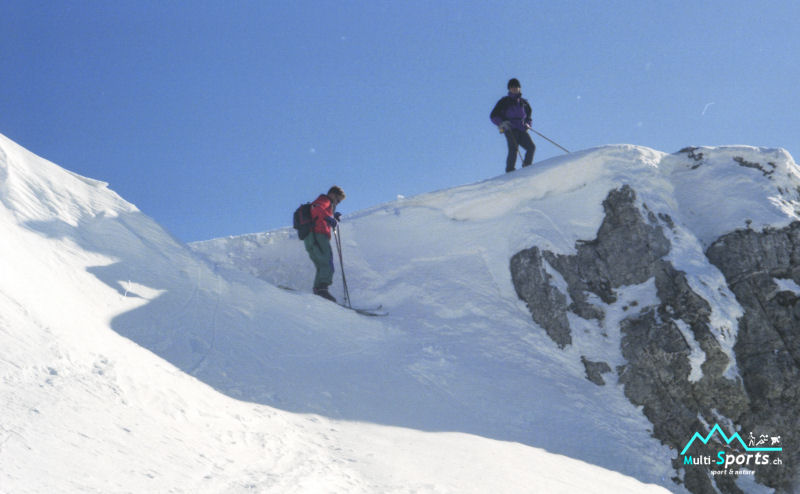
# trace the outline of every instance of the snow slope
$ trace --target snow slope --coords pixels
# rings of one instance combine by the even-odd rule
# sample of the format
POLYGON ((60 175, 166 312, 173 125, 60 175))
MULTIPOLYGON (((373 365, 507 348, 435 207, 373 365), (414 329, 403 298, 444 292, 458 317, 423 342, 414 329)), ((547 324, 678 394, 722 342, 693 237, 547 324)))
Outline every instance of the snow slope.
MULTIPOLYGON (((501 249, 491 249, 492 215, 525 204, 476 204, 469 209, 448 200, 446 192, 357 214, 343 228, 355 301, 387 303, 393 315, 380 320, 363 317, 305 293, 287 291, 227 266, 205 262, 103 183, 71 174, 0 136, 0 481, 0 492, 655 492, 664 490, 642 482, 667 483, 669 453, 648 437, 646 420, 616 392, 601 392, 584 380, 568 353, 556 351, 508 293, 507 276, 498 268, 504 251, 524 242, 523 236, 494 240, 501 249), (470 217, 472 209, 488 216, 470 217)), ((299 244, 284 231, 257 237, 256 248, 281 284, 303 288, 309 273, 299 244)), ((494 187, 520 196, 512 179, 479 185, 473 198, 494 187)), ((229 240, 240 247, 249 240, 229 240)))
MULTIPOLYGON (((614 307, 595 301, 607 313, 604 325, 572 316, 573 345, 562 351, 532 322, 524 304, 518 300, 510 279, 509 260, 514 253, 532 246, 570 255, 578 240, 593 240, 603 218, 602 202, 610 190, 629 184, 636 192, 641 209, 675 226, 664 230, 671 238, 670 262, 686 274, 693 289, 712 304, 711 328, 731 357, 728 373, 734 377, 738 372, 732 349, 742 311, 718 270, 707 261, 703 250, 720 235, 738 228, 782 227, 800 217, 800 171, 787 151, 740 146, 692 149, 674 155, 626 144, 583 151, 537 164, 531 168, 481 182, 392 202, 346 216, 341 228, 350 292, 356 305, 384 304, 392 315, 380 322, 385 333, 378 346, 352 356, 354 367, 366 370, 364 375, 355 372, 337 384, 344 360, 339 356, 322 370, 327 379, 304 381, 302 388, 314 392, 301 395, 274 383, 269 396, 256 389, 236 389, 252 399, 299 411, 322 411, 325 415, 431 430, 456 430, 540 447, 675 489, 668 463, 677 455, 650 437, 649 424, 640 411, 627 402, 613 374, 606 375, 608 385, 601 388, 587 382, 580 357, 621 365, 618 321, 631 315, 632 300, 645 308, 655 296, 653 281, 622 290, 614 307), (401 403, 397 409, 387 409, 386 400, 401 403)), ((277 231, 198 243, 192 247, 207 256, 220 272, 252 274, 272 285, 307 291, 314 271, 290 228, 277 231)), ((698 345, 692 357, 692 379, 699 379, 704 355, 698 345)), ((271 373, 280 377, 299 374, 282 366, 271 373)), ((357 334, 357 327, 343 327, 347 334, 357 334)))

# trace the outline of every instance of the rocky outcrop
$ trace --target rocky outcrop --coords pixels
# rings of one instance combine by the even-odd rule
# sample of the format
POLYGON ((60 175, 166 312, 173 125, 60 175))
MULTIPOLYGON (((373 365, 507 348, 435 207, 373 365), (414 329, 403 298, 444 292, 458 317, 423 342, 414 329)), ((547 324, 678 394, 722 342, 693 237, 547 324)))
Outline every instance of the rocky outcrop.
POLYGON ((545 329, 552 339, 562 348, 572 342, 567 317, 567 310, 587 319, 603 319, 604 312, 588 301, 588 294, 595 294, 605 303, 613 303, 616 299, 614 288, 641 283, 652 277, 659 259, 669 252, 669 244, 652 213, 646 222, 635 205, 635 193, 630 187, 625 186, 618 190, 612 190, 603 204, 606 215, 595 240, 578 243, 576 255, 562 255, 540 250, 536 247, 518 253, 511 258, 511 274, 518 296, 527 303, 534 320, 545 329), (567 297, 552 285, 552 275, 548 273, 548 266, 557 271, 567 282, 568 293, 571 303, 567 304, 567 297))
MULTIPOLYGON (((620 351, 626 362, 615 370, 627 398, 642 409, 653 425, 653 436, 680 452, 695 432, 708 431, 709 424, 719 421, 740 426, 743 431, 783 432, 785 450, 800 451, 799 446, 787 437, 799 429, 800 391, 800 329, 800 295, 778 287, 776 277, 800 284, 800 225, 781 232, 736 232, 717 241, 708 250, 708 257, 724 274, 744 310, 735 347, 735 363, 710 328, 711 304, 693 290, 686 276, 666 259, 671 247, 668 230, 675 227, 670 217, 653 213, 645 204, 637 204, 635 191, 627 185, 610 192, 603 204, 605 216, 595 239, 577 243, 575 255, 564 255, 533 247, 515 254, 509 264, 517 295, 526 302, 533 319, 561 349, 573 342, 567 313, 603 322, 606 304, 614 304, 620 288, 653 280, 658 302, 638 309, 620 322, 620 351), (731 364, 738 364, 741 379, 729 376, 731 364)), ((686 466, 680 455, 674 462, 676 480, 694 493, 717 492, 740 493, 733 476, 710 476, 708 468, 686 466)), ((758 482, 788 492, 797 473, 798 458, 789 454, 780 467, 759 468, 756 472, 758 482)), ((602 386, 607 364, 582 357, 588 380, 602 386)))
POLYGON ((513 256, 511 260, 511 271, 514 284, 518 296, 526 302, 533 318, 561 348, 572 343, 567 313, 568 308, 567 297, 553 285, 553 277, 548 271, 542 253, 538 247, 532 247, 513 256))
POLYGON ((792 493, 792 481, 796 482, 800 453, 800 380, 800 223, 794 223, 785 228, 760 232, 748 230, 734 232, 720 238, 708 248, 707 257, 725 276, 728 284, 746 312, 739 322, 738 338, 734 348, 737 362, 750 403, 739 421, 745 429, 781 434, 783 450, 783 465, 756 471, 759 480, 768 485, 792 493))
POLYGON ((586 376, 589 381, 600 386, 605 385, 605 380, 601 375, 612 372, 612 370, 608 363, 604 362, 597 362, 588 360, 585 356, 581 356, 581 361, 583 364, 586 372, 586 376))

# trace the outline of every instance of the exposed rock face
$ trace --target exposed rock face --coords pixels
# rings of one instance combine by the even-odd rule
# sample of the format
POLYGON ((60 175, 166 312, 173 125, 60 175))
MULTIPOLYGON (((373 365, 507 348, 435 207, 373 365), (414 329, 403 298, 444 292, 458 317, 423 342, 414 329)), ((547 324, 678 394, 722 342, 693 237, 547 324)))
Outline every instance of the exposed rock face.
POLYGON ((605 385, 605 381, 601 374, 613 372, 611 368, 606 362, 596 362, 588 360, 586 357, 582 356, 581 360, 586 370, 586 376, 588 380, 597 385, 605 385))
POLYGON ((518 296, 527 303, 533 318, 561 348, 571 343, 570 327, 567 317, 567 297, 552 285, 552 276, 547 272, 541 252, 536 246, 514 255, 511 260, 511 273, 518 296))
POLYGON ((644 221, 634 203, 635 193, 629 186, 611 192, 604 203, 606 215, 595 240, 584 242, 577 246, 577 254, 573 256, 558 255, 547 251, 542 252, 536 247, 517 253, 511 260, 511 272, 515 287, 520 298, 526 301, 535 321, 541 325, 561 348, 572 343, 566 314, 567 310, 587 319, 602 319, 604 315, 602 311, 587 301, 587 293, 593 293, 606 303, 613 303, 616 299, 614 288, 641 283, 652 277, 658 260, 669 252, 669 244, 651 212, 649 221, 644 221), (566 296, 550 284, 552 276, 548 273, 543 260, 560 273, 566 281, 572 302, 568 307, 566 296))
POLYGON ((749 231, 737 231, 724 236, 709 247, 707 253, 708 259, 723 272, 729 286, 746 312, 740 321, 737 341, 734 348, 742 380, 751 404, 742 417, 741 424, 746 429, 782 433, 783 467, 772 468, 762 481, 768 485, 790 492, 800 464, 800 393, 800 296, 797 292, 800 284, 800 223, 794 223, 786 228, 761 232, 749 231))
MULTIPOLYGON (((784 434, 783 450, 796 452, 785 456, 783 466, 757 469, 757 481, 788 492, 798 472, 800 443, 788 437, 800 429, 800 296, 788 290, 780 290, 773 278, 790 279, 800 285, 800 223, 782 232, 737 232, 723 237, 709 248, 708 257, 724 273, 745 312, 734 348, 741 379, 725 377, 731 361, 710 327, 710 303, 693 291, 685 275, 664 258, 672 248, 664 230, 675 227, 667 215, 656 215, 644 205, 637 205, 635 191, 626 185, 610 192, 604 202, 605 218, 594 240, 578 243, 575 255, 561 255, 534 247, 513 255, 510 265, 513 282, 519 297, 526 302, 534 320, 562 348, 573 343, 567 312, 588 319, 604 320, 604 306, 591 303, 590 294, 596 295, 605 305, 616 302, 618 288, 654 280, 658 301, 621 320, 621 352, 627 363, 615 369, 629 401, 642 407, 653 426, 653 436, 680 452, 695 432, 708 432, 708 424, 718 422, 737 424, 742 430, 784 434), (566 283, 566 294, 555 285, 558 274, 566 283), (698 351, 704 353, 702 364, 698 364, 698 351)), ((681 455, 673 463, 680 475, 674 479, 695 493, 717 492, 740 493, 733 476, 709 476, 709 468, 684 466, 681 455)), ((593 362, 582 356, 588 379, 598 385, 605 384, 602 374, 611 370, 605 362, 593 362)))

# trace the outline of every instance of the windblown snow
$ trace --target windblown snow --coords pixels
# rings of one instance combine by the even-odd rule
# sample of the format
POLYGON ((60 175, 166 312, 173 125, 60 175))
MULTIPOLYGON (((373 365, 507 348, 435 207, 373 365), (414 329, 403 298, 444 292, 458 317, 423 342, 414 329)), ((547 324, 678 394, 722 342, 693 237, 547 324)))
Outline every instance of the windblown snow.
MULTIPOLYGON (((634 146, 606 146, 543 162, 525 170, 481 182, 388 203, 344 216, 341 228, 346 275, 354 305, 383 304, 390 316, 368 319, 309 294, 313 268, 290 228, 185 246, 103 183, 73 174, 0 137, 0 492, 610 492, 662 492, 675 489, 670 462, 677 454, 653 439, 643 413, 627 401, 613 377, 601 388, 586 380, 577 350, 560 350, 533 321, 511 284, 508 262, 513 253, 533 245, 568 254, 577 240, 593 238, 604 214, 601 204, 609 190, 629 182, 650 210, 669 215, 678 226, 671 259, 713 305, 715 327, 733 328, 741 310, 725 292, 722 276, 703 259, 704 246, 734 228, 781 226, 795 219, 800 172, 786 151, 755 148, 703 148, 702 184, 681 157, 634 146)), ((611 363, 620 362, 619 345, 588 330, 575 336, 611 363)), ((649 297, 651 287, 631 287, 625 297, 649 297)), ((610 308, 607 324, 622 310, 610 308)), ((352 196, 358 186, 342 184, 352 196)))

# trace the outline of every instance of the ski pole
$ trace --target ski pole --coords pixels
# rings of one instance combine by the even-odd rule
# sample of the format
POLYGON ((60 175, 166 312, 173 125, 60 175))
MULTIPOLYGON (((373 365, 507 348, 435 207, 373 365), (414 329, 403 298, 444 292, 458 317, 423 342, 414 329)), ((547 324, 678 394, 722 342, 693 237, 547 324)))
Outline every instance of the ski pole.
POLYGON ((532 128, 529 129, 541 137, 545 139, 567 153, 571 152, 565 148, 552 140, 545 136, 539 132, 532 128))
POLYGON ((339 259, 343 285, 344 293, 344 300, 346 307, 351 308, 350 298, 344 270, 343 265, 342 247, 340 235, 338 221, 334 229, 334 236, 336 241, 336 245, 339 259))

